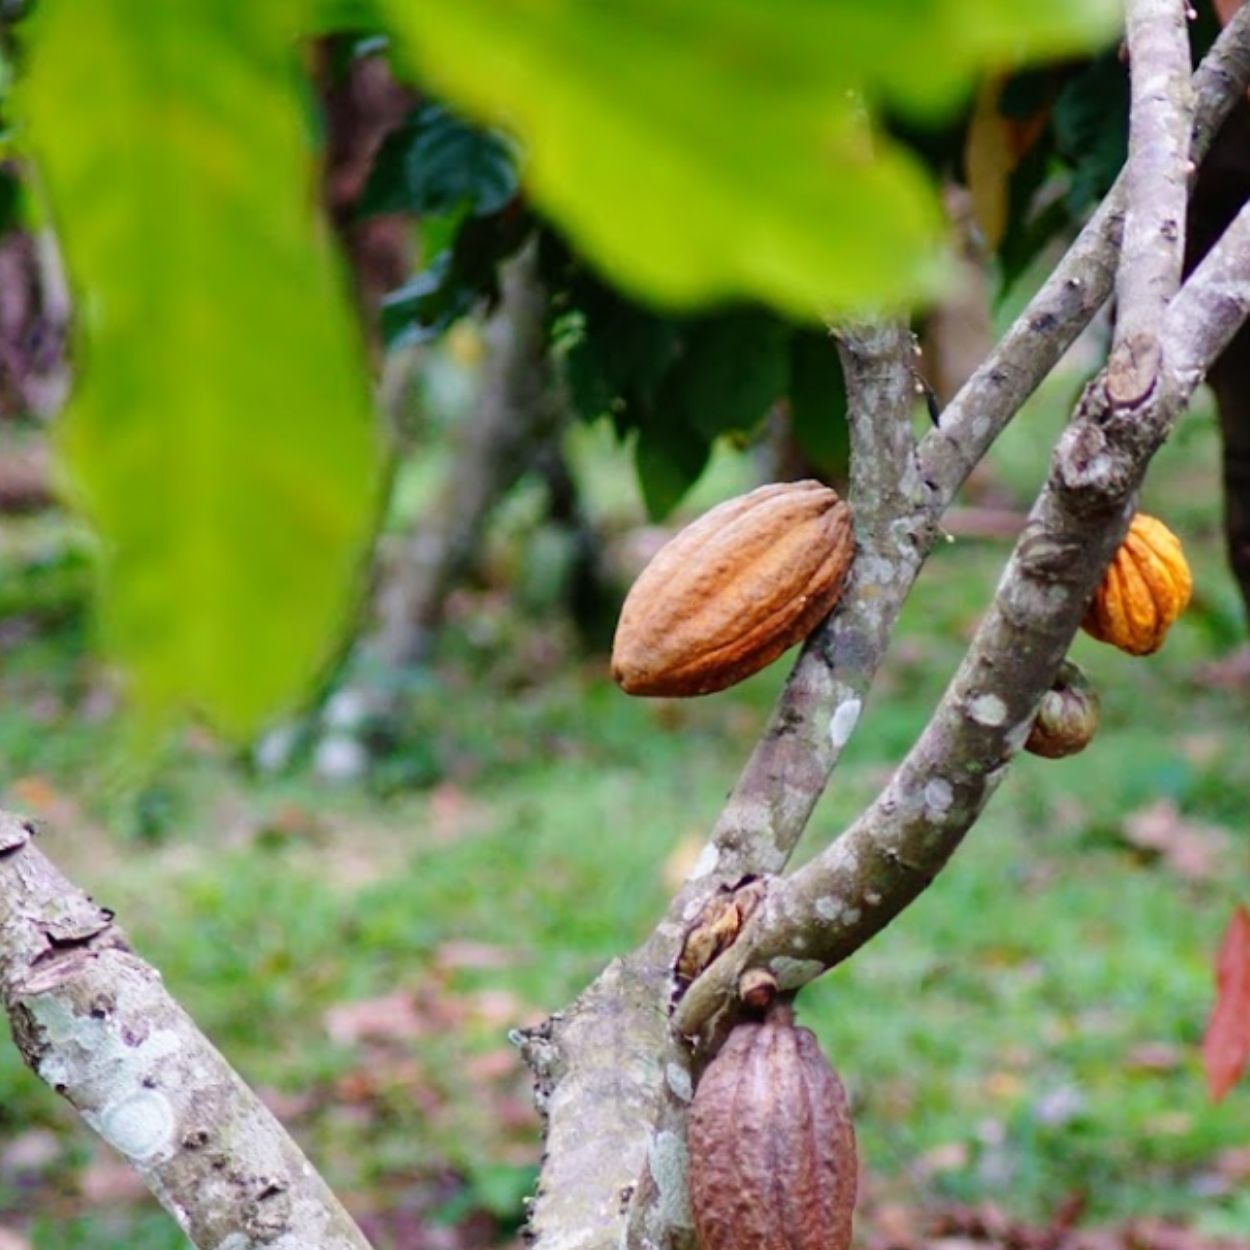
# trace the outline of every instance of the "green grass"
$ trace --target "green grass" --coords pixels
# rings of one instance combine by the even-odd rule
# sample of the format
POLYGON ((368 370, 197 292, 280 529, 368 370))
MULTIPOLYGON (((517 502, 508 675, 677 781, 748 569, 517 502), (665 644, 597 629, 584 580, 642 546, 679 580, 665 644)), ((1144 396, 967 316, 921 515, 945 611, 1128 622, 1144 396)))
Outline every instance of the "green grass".
MULTIPOLYGON (((784 676, 784 664, 719 697, 676 705, 627 700, 604 680, 602 659, 565 655, 538 671, 516 658, 557 629, 483 603, 490 629, 453 629, 439 669, 414 698, 408 747, 434 789, 334 788, 306 774, 259 778, 215 744, 191 735, 149 776, 125 760, 116 711, 84 699, 100 679, 72 619, 11 651, 0 684, 0 797, 9 806, 51 805, 45 850, 118 915, 174 993, 250 1081, 284 1099, 297 1135, 357 1210, 383 1208, 416 1179, 452 1169, 469 1187, 434 1209, 448 1219, 482 1205, 508 1220, 538 1151, 521 1072, 505 1070, 506 1030, 566 1004, 606 961, 639 941, 664 906, 668 858, 706 834, 784 676), (422 1018, 410 1033, 366 1043, 334 1039, 327 1012, 399 991, 415 995, 422 1018), (448 959, 453 941, 500 947, 509 962, 448 959)), ((1074 653, 1102 691, 1104 726, 1088 752, 1065 762, 1022 758, 946 871, 920 901, 852 961, 802 995, 801 1010, 851 1087, 868 1171, 906 1199, 991 1197, 1020 1216, 1043 1217, 1072 1189, 1086 1190, 1098 1219, 1166 1212, 1245 1232, 1245 1195, 1208 1196, 1219 1152, 1244 1145, 1250 1087, 1215 1108, 1206 1103, 1197 1050, 1212 997, 1212 956, 1234 900, 1250 898, 1244 693, 1195 684, 1196 666, 1228 651, 1243 635, 1239 601, 1221 561, 1214 421, 1200 410, 1162 455, 1145 503, 1181 532, 1198 574, 1198 599, 1159 655, 1142 662, 1081 638, 1074 653), (1189 883, 1133 853, 1119 837, 1126 814, 1166 796, 1190 819, 1225 826, 1231 848, 1215 879, 1189 883), (1177 1062, 1157 1071, 1132 1060, 1146 1042, 1174 1046, 1177 1062)), ((907 609, 891 656, 838 776, 810 828, 804 855, 830 840, 876 791, 929 715, 994 587, 1008 544, 961 540, 937 551, 907 609)), ((30 1232, 37 1250, 181 1244, 161 1218, 128 1208, 88 1219, 74 1192, 91 1136, 0 1044, 0 1142, 41 1124, 62 1135, 65 1156, 42 1180, 43 1214, 30 1232)), ((1053 389, 1018 420, 994 458, 993 485, 1022 507, 1040 480, 1070 383, 1053 389)), ((0 1177, 0 1219, 31 1198, 0 1177)), ((739 487, 741 463, 718 466, 726 490, 739 487)), ((636 507, 624 487, 612 508, 636 507)))

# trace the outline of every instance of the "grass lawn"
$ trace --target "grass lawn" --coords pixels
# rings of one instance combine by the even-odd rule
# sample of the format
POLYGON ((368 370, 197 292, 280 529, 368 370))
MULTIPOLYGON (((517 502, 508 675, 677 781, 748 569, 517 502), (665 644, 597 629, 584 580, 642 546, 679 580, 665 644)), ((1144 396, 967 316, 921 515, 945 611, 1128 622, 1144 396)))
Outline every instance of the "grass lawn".
MULTIPOLYGON (((0 802, 47 820, 46 853, 113 909, 184 1006, 280 1113, 382 1244, 404 1244, 387 1212, 409 1210, 451 1226, 489 1215, 483 1239, 509 1234, 537 1160, 536 1122, 506 1032, 566 1003, 608 960, 641 939, 716 813, 784 675, 784 663, 729 693, 689 703, 630 701, 606 682, 603 657, 578 657, 557 627, 478 595, 449 631, 441 662, 415 694, 405 756, 422 786, 330 786, 303 768, 262 776, 203 734, 190 734, 154 768, 126 756, 119 719, 73 617, 45 633, 7 640, 0 677, 0 802)), ((1045 1218, 1073 1191, 1087 1194, 1091 1221, 1168 1212, 1211 1232, 1250 1238, 1250 1083, 1215 1108, 1207 1102, 1197 1051, 1213 995, 1212 957, 1235 900, 1250 900, 1248 692, 1201 678, 1202 666, 1232 651, 1244 637, 1239 600, 1221 559, 1215 422, 1201 407, 1162 454, 1143 503, 1181 533, 1197 573, 1197 600, 1158 656, 1137 661, 1082 637, 1073 652, 1102 691, 1104 726, 1088 752, 1063 762, 1023 757, 946 871, 920 901, 854 959, 803 994, 799 1010, 849 1084, 872 1192, 905 1202, 990 1199, 1025 1218, 1045 1218), (1164 853, 1133 843, 1150 808, 1164 853)), ((37 1250, 154 1250, 183 1244, 171 1222, 136 1197, 81 1124, 21 1066, 13 1046, 0 1036, 0 1227, 21 1228, 37 1250)), ((925 721, 990 595, 1010 543, 962 538, 935 553, 907 610, 888 663, 803 851, 823 846, 873 796, 925 721)), ((1059 382, 1029 407, 1003 441, 981 489, 1006 507, 1027 507, 1074 384, 1059 382)), ((742 466, 721 465, 697 504, 741 485, 742 466)), ((582 438, 592 473, 626 480, 593 438, 582 438)))

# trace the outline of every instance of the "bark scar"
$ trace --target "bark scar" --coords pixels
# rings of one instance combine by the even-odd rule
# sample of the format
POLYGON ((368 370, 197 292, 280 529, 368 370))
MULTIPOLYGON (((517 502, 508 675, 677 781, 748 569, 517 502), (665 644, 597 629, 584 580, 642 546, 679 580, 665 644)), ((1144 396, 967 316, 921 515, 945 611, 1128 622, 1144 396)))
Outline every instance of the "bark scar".
POLYGON ((746 923, 758 908, 765 895, 767 887, 765 879, 749 874, 733 884, 722 885, 706 904, 687 932, 675 965, 676 986, 669 1009, 676 1005, 688 987, 707 967, 736 941, 746 923))

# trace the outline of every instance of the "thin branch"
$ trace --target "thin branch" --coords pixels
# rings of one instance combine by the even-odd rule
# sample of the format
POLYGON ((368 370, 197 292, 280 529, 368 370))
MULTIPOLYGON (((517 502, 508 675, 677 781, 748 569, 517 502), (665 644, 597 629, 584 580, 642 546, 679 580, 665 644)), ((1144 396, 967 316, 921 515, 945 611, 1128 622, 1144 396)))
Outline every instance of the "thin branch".
POLYGON ((367 1241, 291 1138, 167 992, 157 971, 133 954, 111 915, 66 880, 32 843, 33 830, 18 818, 0 812, 0 994, 18 1047, 30 1069, 74 1106, 91 1128, 125 1157, 195 1245, 205 1250, 254 1250, 318 1246, 322 1250, 369 1250, 367 1241))
POLYGON ((1139 403, 1154 384, 1162 357, 1159 333, 1165 308, 1180 286, 1185 243, 1185 219, 1190 171, 1189 146, 1193 102, 1186 9, 1182 0, 1128 0, 1127 21, 1131 90, 1128 160, 1124 173, 1126 197, 1123 240, 1116 281, 1117 315, 1107 386, 1117 403, 1139 403))
POLYGON ((915 402, 913 338, 904 324, 850 326, 836 332, 847 388, 852 447, 850 497, 857 548, 850 581, 837 610, 808 641, 760 739, 723 810, 689 884, 670 907, 670 919, 684 918, 692 896, 705 897, 710 887, 751 874, 776 873, 784 867, 854 727, 899 610, 921 562, 924 550, 910 536, 924 531, 925 492, 916 473, 910 415, 915 402))
POLYGON ((1170 304, 1165 318, 1163 336, 1166 365, 1176 385, 1188 393, 1192 391, 1232 339, 1250 312, 1250 207, 1248 203, 1240 212, 1170 304))
POLYGON ((1092 594, 1131 519, 1134 495, 1151 459, 1208 367, 1250 313, 1250 210, 1247 206, 1168 308, 1166 371, 1143 405, 1128 409, 1109 391, 1110 367, 1088 387, 1052 458, 1051 472, 968 652, 921 736, 880 795, 832 846, 792 876, 776 882, 738 940, 691 986, 674 1015, 676 1026, 690 1036, 723 1028, 740 976, 749 967, 767 967, 788 990, 813 980, 865 943, 929 885, 981 812, 1028 733, 1036 707, 1066 653, 1092 594))
MULTIPOLYGON (((1055 269, 992 352, 945 408, 940 429, 930 432, 920 447, 920 469, 925 480, 932 484, 941 507, 949 503, 970 471, 1112 293, 1127 196, 1124 172, 1055 269)), ((1250 5, 1236 12, 1193 76, 1194 111, 1190 154, 1194 163, 1202 160, 1214 137, 1250 82, 1250 5)))

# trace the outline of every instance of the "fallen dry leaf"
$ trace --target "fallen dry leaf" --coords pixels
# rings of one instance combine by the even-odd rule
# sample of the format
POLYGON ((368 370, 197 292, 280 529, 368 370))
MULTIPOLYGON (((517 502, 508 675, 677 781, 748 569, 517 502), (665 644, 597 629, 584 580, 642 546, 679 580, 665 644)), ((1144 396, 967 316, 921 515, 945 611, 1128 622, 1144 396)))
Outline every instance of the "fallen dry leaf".
POLYGON ((1219 1102, 1236 1083, 1250 1059, 1250 913, 1240 904, 1235 910, 1225 931, 1216 962, 1217 993, 1215 1006, 1203 1041, 1202 1054, 1211 1100, 1219 1102))
POLYGON ((1123 839, 1136 849, 1158 856, 1168 869, 1187 881, 1205 881, 1221 874, 1230 844, 1229 833, 1222 828, 1186 819, 1171 798, 1163 798, 1128 815, 1123 824, 1123 839))
POLYGON ((1129 1052, 1126 1059, 1126 1067, 1131 1071, 1158 1073, 1165 1073, 1174 1071, 1184 1063, 1184 1053, 1179 1046, 1163 1041, 1141 1043, 1133 1047, 1129 1052))
POLYGON ((441 969, 450 970, 466 969, 473 970, 487 969, 492 970, 508 968, 517 963, 517 953, 508 947, 469 940, 449 940, 444 942, 435 950, 433 960, 441 969))
POLYGON ((411 992, 397 992, 379 997, 337 1004, 326 1011, 323 1018, 326 1032, 334 1042, 344 1045, 356 1044, 362 1041, 408 1041, 423 1035, 429 1030, 411 992))

